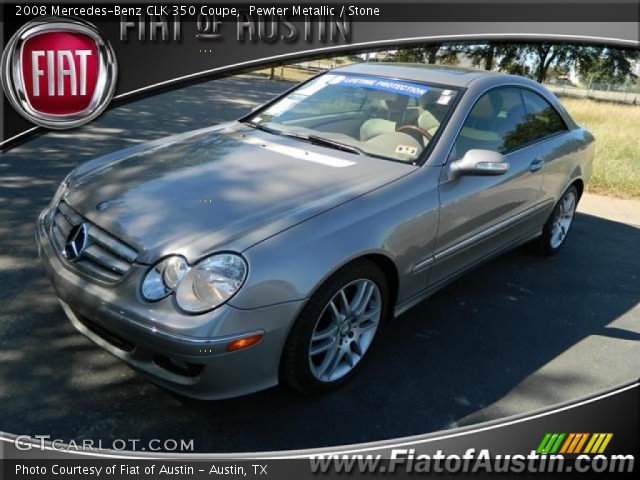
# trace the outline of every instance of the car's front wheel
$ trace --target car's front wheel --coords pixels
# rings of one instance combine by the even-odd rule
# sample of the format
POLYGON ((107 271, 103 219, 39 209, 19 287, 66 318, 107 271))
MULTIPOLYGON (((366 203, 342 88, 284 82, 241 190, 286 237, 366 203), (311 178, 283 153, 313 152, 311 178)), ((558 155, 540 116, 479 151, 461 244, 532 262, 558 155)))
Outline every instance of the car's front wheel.
POLYGON ((578 192, 575 186, 571 185, 564 193, 556 205, 547 222, 544 227, 543 234, 540 240, 543 253, 550 255, 555 254, 563 244, 568 234, 573 222, 579 197, 578 192))
POLYGON ((292 328, 284 349, 282 360, 281 378, 284 383, 304 393, 310 393, 331 389, 347 381, 359 367, 373 344, 381 325, 385 319, 388 310, 389 290, 385 275, 372 261, 362 260, 346 266, 326 281, 309 300, 292 328))

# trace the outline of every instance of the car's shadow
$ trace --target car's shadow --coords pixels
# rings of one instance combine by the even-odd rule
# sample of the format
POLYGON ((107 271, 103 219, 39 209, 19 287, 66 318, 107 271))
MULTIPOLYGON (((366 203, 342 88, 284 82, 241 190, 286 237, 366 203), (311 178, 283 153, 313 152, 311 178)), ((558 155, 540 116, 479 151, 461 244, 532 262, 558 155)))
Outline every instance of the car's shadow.
MULTIPOLYGON (((138 115, 139 138, 150 138, 171 128, 171 115, 157 124, 164 105, 157 97, 145 104, 127 106, 130 112, 112 111, 107 118, 73 136, 69 131, 40 137, 0 160, 0 302, 0 379, 1 431, 23 434, 49 434, 52 438, 104 440, 123 439, 193 439, 197 451, 260 451, 346 444, 423 433, 526 411, 531 406, 550 405, 572 398, 572 392, 603 388, 623 380, 614 374, 593 376, 588 371, 601 362, 608 372, 622 371, 611 358, 590 358, 583 363, 566 353, 592 338, 621 339, 630 352, 640 337, 625 318, 638 315, 640 258, 640 229, 580 213, 565 247, 556 258, 540 258, 520 248, 471 272, 391 324, 361 372, 340 390, 318 397, 304 397, 280 387, 242 398, 213 402, 187 400, 158 389, 79 334, 68 324, 38 263, 32 228, 38 211, 46 205, 60 179, 76 162, 115 148, 119 129, 127 132, 120 142, 133 141, 130 131, 118 126, 127 116, 138 115), (570 359, 566 368, 545 368, 564 356, 570 359), (504 402, 516 390, 520 397, 504 402)), ((247 81, 240 85, 222 84, 190 88, 211 88, 210 94, 223 98, 255 93, 256 101, 270 84, 247 81)), ((202 114, 201 99, 185 90, 170 93, 202 114)), ((227 112, 232 118, 247 110, 227 112)))

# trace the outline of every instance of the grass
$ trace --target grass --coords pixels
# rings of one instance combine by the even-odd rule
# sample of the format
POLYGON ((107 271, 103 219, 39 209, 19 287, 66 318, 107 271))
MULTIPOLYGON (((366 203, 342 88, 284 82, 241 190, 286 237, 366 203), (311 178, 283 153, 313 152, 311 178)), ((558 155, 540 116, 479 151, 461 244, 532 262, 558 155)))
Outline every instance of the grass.
POLYGON ((596 138, 596 147, 593 176, 588 186, 589 191, 597 193, 620 197, 640 197, 640 106, 601 102, 588 99, 581 99, 562 97, 562 102, 578 124, 588 129, 596 138))

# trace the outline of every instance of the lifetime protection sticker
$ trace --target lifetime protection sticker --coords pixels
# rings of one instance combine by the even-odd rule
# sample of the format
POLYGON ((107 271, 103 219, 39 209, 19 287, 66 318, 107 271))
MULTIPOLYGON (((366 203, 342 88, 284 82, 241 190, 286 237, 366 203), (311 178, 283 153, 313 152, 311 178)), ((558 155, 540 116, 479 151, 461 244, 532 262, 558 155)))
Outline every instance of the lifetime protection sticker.
POLYGON ((327 83, 349 86, 370 88, 372 89, 401 94, 417 98, 422 96, 429 91, 429 87, 424 85, 401 81, 392 80, 376 77, 337 75, 327 83))

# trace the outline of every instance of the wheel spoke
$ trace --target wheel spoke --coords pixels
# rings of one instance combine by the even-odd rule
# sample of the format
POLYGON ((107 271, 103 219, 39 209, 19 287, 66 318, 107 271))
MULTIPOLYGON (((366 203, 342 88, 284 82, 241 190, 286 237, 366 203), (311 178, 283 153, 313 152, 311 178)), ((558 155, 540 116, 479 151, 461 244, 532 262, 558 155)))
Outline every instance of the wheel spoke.
POLYGON ((559 225, 557 223, 553 225, 552 234, 552 245, 557 246, 560 241, 560 237, 561 233, 559 225))
POLYGON ((331 363, 332 363, 331 368, 329 369, 328 376, 330 380, 332 378, 335 373, 344 356, 345 352, 343 349, 337 347, 335 356, 331 363))
POLYGON ((338 348, 334 348, 334 349, 329 351, 316 370, 317 377, 321 379, 326 372, 328 368, 334 361, 337 355, 339 350, 338 348))
POLYGON ((331 300, 328 305, 334 319, 336 323, 340 320, 341 316, 341 315, 333 300, 331 300))
POLYGON ((377 321, 369 320, 370 321, 361 322, 357 327, 357 331, 359 335, 361 335, 372 329, 374 329, 378 326, 378 322, 377 321))
POLYGON ((565 198, 564 205, 564 212, 568 214, 572 212, 574 208, 574 204, 575 200, 573 195, 572 194, 568 194, 565 198))
POLYGON ((327 351, 331 349, 336 347, 337 343, 337 339, 333 338, 334 339, 331 339, 327 342, 323 342, 321 345, 317 346, 311 348, 310 353, 311 356, 315 356, 319 354, 327 351))
POLYGON ((351 308, 344 289, 342 289, 339 294, 343 305, 344 310, 344 314, 347 315, 351 312, 351 308))
POLYGON ((381 312, 381 308, 375 308, 375 309, 365 312, 359 316, 359 322, 357 323, 363 323, 366 321, 371 319, 376 316, 381 312))
POLYGON ((331 326, 326 328, 326 329, 319 332, 314 332, 313 336, 312 337, 312 342, 315 342, 323 340, 327 338, 335 337, 337 335, 338 331, 338 327, 334 325, 331 326))
POLYGON ((357 313, 360 308, 364 298, 368 289, 368 283, 364 281, 359 283, 355 294, 351 302, 351 306, 350 307, 352 312, 357 313))
POLYGON ((366 284, 367 288, 366 287, 366 292, 363 296, 362 300, 358 306, 357 310, 355 310, 356 315, 359 316, 363 315, 366 311, 367 307, 368 307, 373 295, 376 287, 372 284, 366 284))
POLYGON ((358 359, 352 357, 352 353, 350 350, 346 350, 343 355, 343 357, 345 361, 349 366, 350 367, 354 367, 358 360, 358 359))

